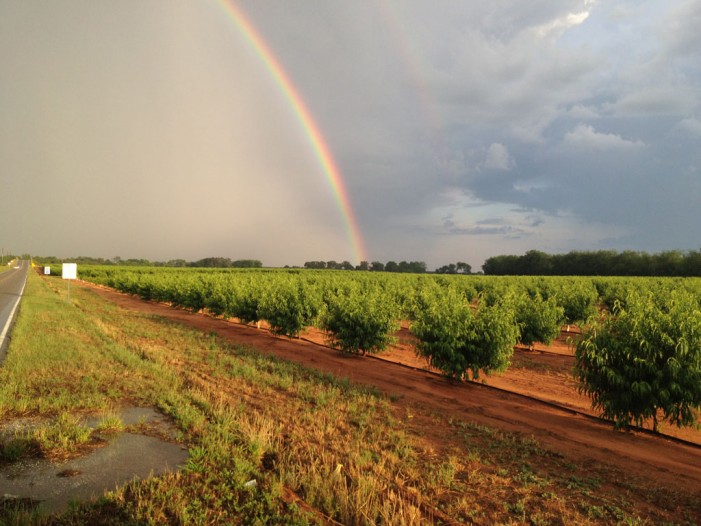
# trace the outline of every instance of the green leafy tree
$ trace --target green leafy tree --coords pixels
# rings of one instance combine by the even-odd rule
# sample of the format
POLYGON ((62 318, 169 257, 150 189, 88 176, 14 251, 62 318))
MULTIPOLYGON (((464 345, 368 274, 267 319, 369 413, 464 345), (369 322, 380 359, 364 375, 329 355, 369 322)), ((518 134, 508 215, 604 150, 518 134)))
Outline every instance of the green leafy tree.
POLYGON ((250 259, 242 259, 236 260, 231 262, 231 268, 262 268, 263 264, 260 260, 250 259))
POLYGON ((591 282, 586 283, 578 280, 569 282, 558 291, 556 293, 557 301, 563 308, 563 313, 566 323, 570 324, 583 323, 587 323, 598 314, 598 294, 596 289, 591 282))
POLYGON ((400 328, 397 320, 399 308, 380 289, 367 287, 362 288, 356 283, 349 283, 345 287, 328 296, 326 307, 320 319, 320 327, 327 332, 329 343, 334 347, 344 352, 355 354, 377 353, 381 351, 394 341, 392 334, 400 328))
POLYGON ((370 265, 368 261, 363 260, 356 266, 356 270, 358 270, 365 271, 370 270, 370 265))
POLYGON ((472 266, 467 263, 463 262, 457 262, 456 266, 459 273, 470 274, 471 272, 471 267, 472 266))
POLYGON ((536 341, 548 345, 559 335, 564 317, 564 308, 558 305, 555 298, 551 297, 546 300, 538 293, 533 297, 523 293, 515 300, 516 306, 516 322, 520 330, 519 341, 532 349, 536 341))
POLYGON ((197 261, 192 262, 191 265, 192 267, 215 268, 230 268, 232 263, 230 258, 220 257, 208 257, 197 261))
POLYGON ((373 261, 370 265, 370 270, 373 271, 380 271, 380 272, 385 270, 385 265, 381 262, 377 261, 373 261))
POLYGON ((304 263, 304 268, 313 269, 326 269, 327 267, 327 263, 323 261, 309 261, 304 263))
POLYGON ((319 313, 320 300, 309 287, 305 287, 303 282, 285 277, 275 280, 267 286, 261 296, 257 309, 257 313, 260 319, 266 320, 270 325, 273 333, 290 337, 297 337, 304 328, 312 324, 319 313))
POLYGON ((395 261, 388 261, 385 265, 384 270, 387 272, 398 272, 400 267, 399 266, 395 261))
POLYGON ((459 273, 470 274, 471 270, 471 266, 464 262, 458 262, 456 263, 452 263, 436 268, 435 273, 440 274, 457 274, 459 273))
POLYGON ((429 359, 431 365, 439 369, 447 376, 454 379, 478 379, 481 372, 486 374, 507 369, 518 337, 518 329, 514 319, 514 311, 502 304, 489 306, 482 302, 474 312, 462 291, 452 288, 430 290, 426 288, 422 292, 418 301, 420 305, 416 321, 411 325, 411 331, 419 340, 417 347, 418 354, 429 359))
POLYGON ((258 311, 261 295, 261 285, 252 278, 250 278, 246 281, 236 282, 228 291, 229 299, 228 297, 226 316, 237 318, 245 323, 253 323, 260 319, 258 311))
POLYGON ((665 297, 655 299, 651 294, 630 293, 626 299, 626 308, 617 301, 612 313, 603 322, 586 330, 576 349, 576 375, 580 383, 580 391, 591 396, 594 408, 599 409, 604 417, 613 420, 617 427, 625 427, 632 422, 640 426, 650 418, 653 423, 653 429, 658 430, 658 414, 678 426, 688 426, 696 423, 701 405, 701 313, 698 300, 692 293, 674 289, 665 297))
POLYGON ((452 264, 442 266, 437 268, 436 267, 435 273, 438 274, 457 274, 457 267, 454 263, 450 263, 452 264))

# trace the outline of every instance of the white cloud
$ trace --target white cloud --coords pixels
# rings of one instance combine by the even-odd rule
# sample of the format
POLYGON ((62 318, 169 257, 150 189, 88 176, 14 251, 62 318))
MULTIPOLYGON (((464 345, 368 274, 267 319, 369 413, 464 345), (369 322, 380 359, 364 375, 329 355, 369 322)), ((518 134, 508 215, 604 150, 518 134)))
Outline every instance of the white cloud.
POLYGON ((564 143, 568 146, 580 149, 611 150, 619 149, 637 149, 645 146, 644 141, 626 139, 617 134, 599 133, 592 126, 584 124, 579 124, 575 129, 565 134, 564 143))
POLYGON ((550 36, 558 37, 571 28, 581 24, 589 17, 589 11, 583 11, 578 13, 569 13, 536 28, 536 33, 539 37, 544 38, 550 36))
POLYGON ((526 193, 536 192, 545 190, 551 187, 550 183, 544 181, 532 180, 528 180, 524 181, 519 181, 514 183, 513 187, 517 192, 526 193))
POLYGON ((676 127, 679 129, 689 132, 694 135, 701 137, 701 120, 692 117, 681 120, 676 127))
POLYGON ((509 153, 507 147, 500 143, 493 143, 487 148, 484 166, 488 169, 503 171, 511 170, 515 166, 515 162, 509 153))
POLYGON ((509 130, 512 136, 516 139, 525 143, 540 144, 544 143, 544 132, 558 116, 558 111, 553 103, 549 105, 539 107, 538 113, 527 118, 523 118, 517 122, 510 123, 509 130))
POLYGON ((574 119, 581 120, 587 120, 599 118, 600 116, 599 112, 595 109, 590 106, 586 106, 582 104, 575 104, 568 112, 568 116, 574 119))
MULTIPOLYGON (((415 50, 424 92, 430 94, 437 121, 447 128, 460 130, 469 127, 484 130, 507 127, 512 135, 520 141, 542 144, 544 131, 567 107, 591 94, 591 86, 599 82, 602 59, 587 47, 560 46, 555 40, 538 38, 535 28, 573 12, 579 12, 587 8, 585 2, 570 2, 565 6, 556 2, 541 2, 537 7, 524 3, 490 3, 493 13, 480 24, 473 18, 456 13, 451 21, 445 20, 447 29, 441 29, 441 38, 422 39, 424 35, 412 33, 408 40, 422 43, 415 50)), ((417 28, 424 27, 417 20, 417 28)))
POLYGON ((701 24, 701 3, 696 0, 686 0, 677 8, 668 13, 664 20, 663 24, 662 36, 665 44, 662 50, 663 56, 688 56, 697 57, 698 50, 701 43, 701 33, 698 28, 701 24))

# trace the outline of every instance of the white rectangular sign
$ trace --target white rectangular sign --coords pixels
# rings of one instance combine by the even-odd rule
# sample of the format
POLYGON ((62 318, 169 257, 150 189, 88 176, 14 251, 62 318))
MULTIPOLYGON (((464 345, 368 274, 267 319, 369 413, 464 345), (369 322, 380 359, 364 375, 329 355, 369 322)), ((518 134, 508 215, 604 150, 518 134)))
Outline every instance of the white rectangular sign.
POLYGON ((77 279, 77 263, 63 263, 62 266, 62 279, 77 279))
POLYGON ((50 268, 49 266, 45 266, 44 269, 44 275, 50 275, 50 268))

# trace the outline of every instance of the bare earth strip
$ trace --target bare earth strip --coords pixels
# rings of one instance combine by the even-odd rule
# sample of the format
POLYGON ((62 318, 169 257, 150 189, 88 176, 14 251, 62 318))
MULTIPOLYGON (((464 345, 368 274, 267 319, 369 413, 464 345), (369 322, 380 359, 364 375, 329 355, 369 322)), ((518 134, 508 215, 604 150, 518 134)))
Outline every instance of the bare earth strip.
MULTIPOLYGON (((531 397, 595 417, 599 414, 591 408, 591 398, 578 392, 576 381, 572 373, 575 364, 573 347, 566 341, 574 335, 563 331, 560 337, 550 345, 536 344, 534 352, 518 345, 512 359, 512 366, 505 372, 483 377, 479 380, 490 386, 531 397)), ((416 355, 414 348, 415 338, 403 327, 399 333, 399 342, 377 356, 381 359, 437 373, 429 364, 427 360, 416 355)), ((659 427, 662 434, 701 445, 701 430, 690 427, 679 428, 665 422, 659 427)), ((304 334, 313 342, 324 343, 324 337, 322 333, 313 329, 304 334)), ((646 428, 651 429, 651 422, 646 428)))
POLYGON ((474 383, 453 383, 423 370, 401 366, 388 361, 345 355, 308 341, 275 337, 267 331, 146 301, 105 288, 84 284, 122 308, 153 314, 209 333, 213 332, 232 343, 246 345, 290 361, 347 378, 356 383, 374 386, 396 400, 396 404, 407 409, 418 408, 534 437, 542 445, 569 458, 582 462, 616 468, 629 475, 653 482, 670 490, 678 489, 686 493, 701 492, 701 447, 677 443, 664 438, 636 432, 615 432, 609 423, 603 422, 511 393, 497 391, 474 383))

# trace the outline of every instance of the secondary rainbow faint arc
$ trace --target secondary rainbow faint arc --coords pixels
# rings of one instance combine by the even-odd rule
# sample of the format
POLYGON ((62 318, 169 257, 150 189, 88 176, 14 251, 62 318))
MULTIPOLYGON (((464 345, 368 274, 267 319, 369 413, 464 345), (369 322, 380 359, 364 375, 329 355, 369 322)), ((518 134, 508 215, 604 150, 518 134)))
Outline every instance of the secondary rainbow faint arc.
POLYGON ((300 95, 281 65, 256 29, 243 13, 231 0, 218 0, 220 4, 248 43, 259 57, 287 100, 300 123, 310 143, 326 177, 344 221, 344 225, 352 246, 353 254, 358 262, 367 260, 361 233, 348 196, 342 176, 318 127, 300 95))

